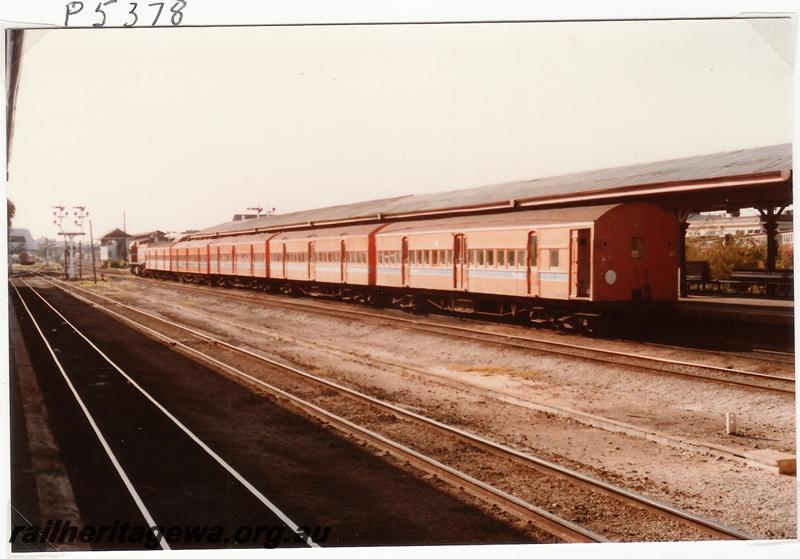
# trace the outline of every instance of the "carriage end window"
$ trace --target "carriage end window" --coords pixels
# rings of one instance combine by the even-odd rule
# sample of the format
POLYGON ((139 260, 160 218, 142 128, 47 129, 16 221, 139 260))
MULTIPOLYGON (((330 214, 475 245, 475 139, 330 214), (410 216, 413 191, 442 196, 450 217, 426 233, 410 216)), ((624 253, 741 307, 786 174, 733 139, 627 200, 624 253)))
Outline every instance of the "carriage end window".
POLYGON ((559 251, 556 249, 552 249, 549 251, 550 255, 550 268, 558 268, 559 264, 559 251))
POLYGON ((635 259, 640 259, 644 258, 643 242, 643 238, 633 237, 631 243, 631 257, 635 259))

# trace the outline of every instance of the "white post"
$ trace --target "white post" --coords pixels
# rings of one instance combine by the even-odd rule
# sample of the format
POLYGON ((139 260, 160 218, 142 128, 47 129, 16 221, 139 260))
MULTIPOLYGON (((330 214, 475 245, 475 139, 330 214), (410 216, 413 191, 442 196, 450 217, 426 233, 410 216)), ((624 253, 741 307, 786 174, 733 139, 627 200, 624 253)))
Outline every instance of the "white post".
POLYGON ((74 239, 70 238, 69 253, 69 279, 74 281, 75 277, 75 252, 74 239))
POLYGON ((737 434, 737 427, 736 418, 735 414, 730 412, 726 412, 726 434, 733 435, 737 434))

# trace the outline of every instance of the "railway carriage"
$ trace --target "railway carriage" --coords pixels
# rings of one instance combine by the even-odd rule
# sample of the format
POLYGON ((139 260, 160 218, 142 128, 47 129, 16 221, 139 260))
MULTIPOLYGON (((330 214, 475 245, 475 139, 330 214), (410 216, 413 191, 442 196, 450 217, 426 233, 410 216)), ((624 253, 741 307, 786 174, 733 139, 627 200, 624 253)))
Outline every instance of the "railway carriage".
POLYGON ((610 205, 518 211, 504 213, 330 227, 305 227, 292 230, 182 241, 167 249, 149 249, 147 267, 162 278, 168 272, 183 278, 221 284, 263 287, 288 293, 328 296, 416 309, 432 306, 446 311, 526 318, 536 323, 549 322, 575 328, 589 328, 604 313, 625 311, 677 299, 679 226, 675 217, 658 207, 640 202, 610 205))
POLYGON ((645 204, 621 204, 592 207, 526 211, 503 214, 391 223, 376 234, 376 244, 379 254, 377 286, 391 289, 394 303, 408 307, 418 306, 421 293, 433 305, 446 310, 502 315, 527 312, 533 320, 551 320, 553 312, 573 318, 568 309, 578 309, 585 320, 596 314, 595 310, 613 302, 674 301, 677 295, 678 225, 674 217, 658 207, 645 204), (393 273, 381 273, 383 265, 393 273))
POLYGON ((322 294, 330 296, 350 297, 353 286, 364 286, 375 285, 370 280, 370 268, 374 269, 374 248, 370 248, 374 233, 378 227, 373 224, 283 232, 271 237, 268 242, 270 258, 273 263, 270 267, 270 281, 293 280, 292 284, 285 283, 280 287, 286 292, 298 290, 310 294, 322 294))
POLYGON ((171 271, 170 256, 170 243, 156 243, 140 248, 140 254, 143 254, 143 261, 140 257, 140 263, 136 268, 132 268, 132 272, 139 275, 158 275, 162 277, 168 277, 171 271))

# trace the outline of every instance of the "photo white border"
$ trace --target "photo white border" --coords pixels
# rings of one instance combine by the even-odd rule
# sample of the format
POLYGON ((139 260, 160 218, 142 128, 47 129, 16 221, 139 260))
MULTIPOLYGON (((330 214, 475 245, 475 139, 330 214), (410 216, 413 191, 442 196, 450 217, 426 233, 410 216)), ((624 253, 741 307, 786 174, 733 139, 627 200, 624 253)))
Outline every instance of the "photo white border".
MULTIPOLYGON (((382 2, 363 0, 298 0, 284 2, 249 0, 189 0, 181 27, 310 24, 375 23, 437 23, 460 22, 614 20, 726 18, 762 15, 789 15, 795 17, 794 49, 798 61, 796 26, 798 2, 789 0, 721 0, 656 2, 652 0, 638 2, 575 0, 563 3, 538 1, 442 0, 436 2, 417 0, 382 2)), ((791 558, 800 557, 800 542, 788 541, 728 542, 574 545, 454 546, 439 547, 329 548, 320 552, 329 557, 373 557, 376 552, 382 557, 393 558, 413 553, 418 558, 449 556, 469 557, 500 556, 509 558, 524 557, 593 557, 608 558, 641 556, 670 558, 679 554, 684 557, 706 557, 710 555, 791 558)), ((63 27, 65 1, 47 0, 4 0, 0 10, 0 26, 2 30, 33 27, 56 28, 63 27)), ((6 440, 9 432, 8 331, 8 304, 0 307, 0 323, 3 329, 0 346, 4 361, 0 383, 0 440, 6 440)), ((0 475, 5 481, 0 492, 0 536, 4 550, 10 555, 9 533, 10 523, 10 446, 7 442, 0 450, 0 475)), ((272 557, 305 557, 321 551, 276 549, 267 551, 272 557)), ((138 556, 138 552, 70 552, 69 556, 131 557, 138 556)), ((0 289, 8 302, 7 254, 3 249, 0 259, 4 280, 0 289)), ((226 550, 225 555, 235 552, 238 557, 263 556, 264 550, 226 550)), ((174 551, 169 553, 216 557, 221 551, 174 551)), ((795 118, 793 160, 797 161, 797 118, 795 118)), ((798 86, 795 72, 794 85, 794 107, 798 107, 798 86)), ((25 554, 26 557, 61 556, 60 552, 39 554, 25 554)), ((4 55, 2 77, 5 100, 6 59, 4 55)), ((795 346, 797 346, 799 321, 795 315, 795 346)), ((7 247, 6 229, 2 228, 0 240, 7 247)), ((168 18, 163 19, 167 24, 158 27, 171 27, 168 18)), ((5 132, 2 136, 4 154, 6 137, 5 132)), ((797 293, 800 280, 795 276, 797 293)), ((1 211, 4 220, 6 209, 4 205, 1 211)), ((800 504, 800 487, 796 499, 800 504)), ((1 114, 5 125, 5 109, 1 114)), ((3 177, 6 162, 3 156, 3 177)))

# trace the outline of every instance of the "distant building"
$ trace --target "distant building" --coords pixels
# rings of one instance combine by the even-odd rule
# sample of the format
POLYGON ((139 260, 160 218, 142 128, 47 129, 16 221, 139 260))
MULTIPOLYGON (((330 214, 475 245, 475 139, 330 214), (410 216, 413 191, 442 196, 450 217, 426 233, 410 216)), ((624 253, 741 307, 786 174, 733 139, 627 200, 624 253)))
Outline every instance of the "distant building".
POLYGON ((250 219, 254 219, 261 216, 260 214, 248 213, 244 214, 234 214, 232 221, 242 221, 250 219))
POLYGON ((18 228, 10 228, 8 242, 10 254, 18 254, 21 252, 32 252, 38 250, 38 245, 28 229, 18 228))
POLYGON ((117 228, 100 237, 100 255, 101 265, 105 267, 111 262, 122 260, 129 260, 132 249, 137 250, 139 246, 162 241, 166 239, 165 232, 158 230, 136 234, 129 234, 117 228))
MULTIPOLYGON (((725 214, 697 214, 688 219, 689 227, 687 231, 687 237, 703 238, 708 240, 726 237, 728 235, 744 235, 758 243, 766 243, 766 234, 762 226, 760 214, 733 216, 725 214)), ((778 238, 779 244, 793 244, 793 213, 790 209, 780 216, 777 221, 778 227, 778 238)))

